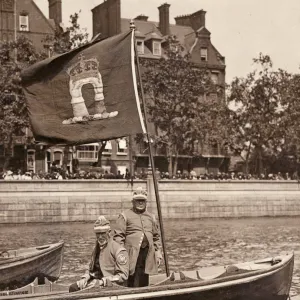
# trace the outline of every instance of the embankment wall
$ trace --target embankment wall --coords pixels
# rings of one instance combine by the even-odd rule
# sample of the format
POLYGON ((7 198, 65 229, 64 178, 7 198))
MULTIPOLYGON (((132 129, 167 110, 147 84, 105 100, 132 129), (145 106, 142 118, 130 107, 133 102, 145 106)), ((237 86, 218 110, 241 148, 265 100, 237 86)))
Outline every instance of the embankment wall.
MULTIPOLYGON (((112 219, 116 218, 119 212, 131 206, 131 200, 132 188, 129 182, 122 180, 70 180, 66 181, 0 181, 0 223, 62 222, 83 221, 94 221, 101 213, 112 219)), ((294 216, 300 216, 300 184, 296 181, 211 181, 163 180, 158 183, 163 218, 214 218, 231 217, 294 216)), ((156 203, 153 182, 151 178, 146 181, 134 181, 133 189, 140 186, 148 189, 149 197, 149 210, 156 212, 156 203)))

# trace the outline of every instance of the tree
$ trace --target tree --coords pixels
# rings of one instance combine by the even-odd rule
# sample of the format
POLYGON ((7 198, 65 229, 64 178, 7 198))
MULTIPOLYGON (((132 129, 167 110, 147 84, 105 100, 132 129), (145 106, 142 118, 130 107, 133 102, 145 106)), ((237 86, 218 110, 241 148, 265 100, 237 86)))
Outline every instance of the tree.
POLYGON ((245 160, 245 172, 248 173, 249 161, 251 156, 255 157, 256 163, 256 173, 259 174, 263 173, 264 167, 262 158, 264 153, 271 155, 276 155, 281 151, 285 136, 286 124, 286 111, 290 79, 290 75, 285 71, 280 69, 275 71, 272 68, 272 62, 269 56, 260 54, 258 58, 253 60, 258 68, 249 74, 244 78, 235 78, 230 85, 228 100, 229 104, 234 104, 237 108, 231 112, 230 125, 231 129, 229 143, 234 152, 240 155, 245 160))
POLYGON ((0 127, 0 135, 2 139, 4 148, 5 158, 3 169, 6 170, 12 155, 12 151, 15 137, 18 136, 25 137, 25 129, 29 123, 24 95, 22 90, 20 74, 22 69, 45 57, 36 51, 31 41, 20 35, 16 41, 8 41, 0 43, 0 103, 1 110, 0 127))
POLYGON ((222 102, 218 100, 214 101, 210 96, 210 94, 220 95, 220 91, 212 82, 206 69, 201 68, 190 61, 190 55, 186 53, 184 48, 177 40, 175 36, 169 36, 164 54, 161 59, 157 60, 141 59, 141 64, 143 68, 142 75, 142 81, 146 96, 146 109, 149 116, 149 121, 155 126, 155 142, 156 146, 161 148, 165 151, 169 164, 168 170, 170 175, 176 173, 178 158, 179 154, 193 154, 195 141, 207 142, 208 135, 212 139, 219 135, 214 121, 218 115, 218 109, 222 102), (217 109, 212 109, 215 104, 217 109))
POLYGON ((85 29, 82 29, 79 23, 79 17, 81 11, 78 12, 71 15, 69 19, 70 26, 65 28, 58 26, 55 28, 54 35, 47 35, 43 41, 46 49, 47 47, 49 51, 49 57, 52 53, 51 52, 51 48, 54 54, 61 54, 69 51, 72 49, 76 48, 85 44, 88 42, 88 34, 85 29))
POLYGON ((107 142, 108 141, 100 141, 99 143, 99 147, 98 152, 97 161, 95 166, 100 167, 102 167, 102 156, 103 152, 105 149, 107 142))
POLYGON ((294 173, 299 173, 300 155, 300 101, 299 103, 300 95, 300 74, 288 74, 288 84, 286 87, 287 93, 286 91, 287 97, 283 100, 283 105, 285 108, 285 114, 283 118, 283 121, 285 125, 285 131, 284 144, 282 147, 284 152, 288 154, 290 159, 292 159, 294 168, 294 173))

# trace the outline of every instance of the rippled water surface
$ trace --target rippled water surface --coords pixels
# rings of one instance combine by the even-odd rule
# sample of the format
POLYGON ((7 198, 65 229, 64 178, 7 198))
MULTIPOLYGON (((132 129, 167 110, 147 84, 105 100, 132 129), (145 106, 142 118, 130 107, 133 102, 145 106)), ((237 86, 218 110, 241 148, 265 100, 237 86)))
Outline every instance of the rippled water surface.
MULTIPOLYGON (((295 251, 295 263, 293 281, 291 292, 292 296, 300 294, 300 217, 296 218, 269 218, 235 219, 173 220, 165 220, 164 224, 166 241, 170 270, 189 270, 212 265, 221 265, 254 260, 287 253, 295 251)), ((94 241, 93 223, 65 223, 63 224, 6 225, 0 226, 0 250, 34 246, 65 240, 64 263, 59 282, 69 284, 77 280, 85 271, 88 265, 94 241)))

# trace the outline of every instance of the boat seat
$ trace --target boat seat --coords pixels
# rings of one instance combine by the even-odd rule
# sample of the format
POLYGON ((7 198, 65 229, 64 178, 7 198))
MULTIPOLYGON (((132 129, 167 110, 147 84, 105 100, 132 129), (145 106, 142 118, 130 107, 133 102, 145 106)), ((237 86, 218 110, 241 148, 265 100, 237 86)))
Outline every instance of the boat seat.
POLYGON ((251 270, 239 268, 238 266, 234 265, 230 265, 225 267, 225 272, 216 277, 217 278, 222 278, 228 276, 236 275, 245 273, 250 272, 251 272, 251 270))

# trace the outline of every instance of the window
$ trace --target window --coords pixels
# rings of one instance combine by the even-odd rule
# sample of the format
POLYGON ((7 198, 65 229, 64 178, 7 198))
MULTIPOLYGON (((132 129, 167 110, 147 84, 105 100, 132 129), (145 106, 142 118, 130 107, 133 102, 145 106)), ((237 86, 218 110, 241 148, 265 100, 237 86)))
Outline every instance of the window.
POLYGON ((35 172, 35 150, 28 150, 27 153, 27 171, 31 171, 35 172))
POLYGON ((112 146, 111 141, 107 141, 105 148, 103 152, 104 155, 111 155, 112 153, 112 146))
POLYGON ((127 146, 126 139, 119 139, 118 141, 118 145, 117 154, 120 155, 127 155, 127 146))
POLYGON ((137 50, 138 54, 144 54, 144 42, 142 41, 137 41, 137 50))
POLYGON ((211 72, 211 79, 214 84, 218 84, 219 81, 218 76, 219 75, 218 72, 211 72))
POLYGON ((160 56, 161 54, 161 43, 159 42, 153 41, 153 55, 155 55, 160 56))
POLYGON ((77 147, 77 156, 78 160, 85 161, 97 161, 98 157, 98 144, 88 144, 86 145, 82 145, 77 147))
POLYGON ((20 31, 29 31, 29 20, 28 15, 20 15, 19 17, 19 21, 20 31))
POLYGON ((201 61, 207 61, 208 59, 208 53, 207 48, 202 47, 200 50, 201 61))
POLYGON ((62 159, 63 161, 62 156, 63 158, 62 151, 54 151, 53 162, 57 163, 55 164, 60 166, 62 163, 62 159))

